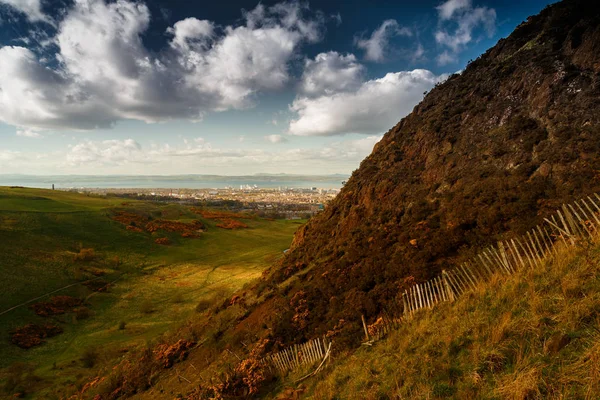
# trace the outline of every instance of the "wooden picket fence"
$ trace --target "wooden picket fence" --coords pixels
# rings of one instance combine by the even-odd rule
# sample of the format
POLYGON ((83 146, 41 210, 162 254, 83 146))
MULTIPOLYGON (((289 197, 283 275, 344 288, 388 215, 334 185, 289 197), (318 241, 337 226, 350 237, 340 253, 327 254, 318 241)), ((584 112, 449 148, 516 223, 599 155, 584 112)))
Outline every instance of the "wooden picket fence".
POLYGON ((420 310, 433 308, 438 303, 452 301, 467 291, 475 289, 480 282, 488 281, 493 274, 498 273, 510 275, 523 268, 534 268, 555 255, 557 250, 555 245, 560 242, 572 246, 583 241, 596 242, 600 236, 600 196, 595 194, 570 204, 564 205, 549 218, 544 219, 545 223, 536 227, 521 237, 498 242, 496 246, 486 248, 469 261, 462 264, 450 271, 442 271, 441 275, 430 280, 413 286, 401 294, 401 300, 395 309, 401 312, 384 312, 373 325, 368 327, 362 319, 366 338, 365 345, 383 337, 402 322, 411 318, 420 310))
POLYGON ((324 337, 314 339, 299 345, 294 345, 274 354, 269 355, 263 359, 263 363, 274 371, 283 373, 305 366, 309 366, 323 361, 328 358, 331 350, 331 341, 324 337))

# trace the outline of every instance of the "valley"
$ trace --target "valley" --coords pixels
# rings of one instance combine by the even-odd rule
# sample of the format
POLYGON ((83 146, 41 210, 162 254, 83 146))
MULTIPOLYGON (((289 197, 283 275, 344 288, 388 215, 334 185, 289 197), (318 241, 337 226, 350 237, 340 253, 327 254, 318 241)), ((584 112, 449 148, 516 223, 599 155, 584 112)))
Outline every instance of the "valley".
POLYGON ((248 228, 238 229, 217 228, 217 219, 205 219, 184 206, 134 201, 108 197, 82 195, 57 191, 0 187, 0 251, 3 255, 0 265, 0 280, 11 283, 4 286, 0 306, 0 312, 62 287, 93 279, 103 283, 92 286, 75 285, 0 315, 0 329, 2 336, 0 343, 0 366, 6 373, 15 363, 31 370, 36 379, 26 384, 27 390, 45 392, 43 388, 50 385, 66 390, 90 371, 90 367, 119 357, 122 352, 153 340, 171 329, 178 328, 196 312, 199 303, 227 300, 236 291, 253 281, 289 247, 292 235, 302 221, 272 221, 247 216, 242 221, 248 228), (187 223, 200 220, 204 227, 197 237, 185 238, 178 232, 157 231, 152 233, 129 228, 113 218, 120 212, 155 220, 187 223), (59 326, 64 332, 54 337, 45 339, 45 343, 26 350, 11 343, 9 332, 28 324, 42 325, 48 323, 59 326), (54 296, 68 296, 84 300, 84 312, 77 313, 70 310, 64 314, 42 317, 35 314, 30 305, 48 301, 54 296), (171 244, 166 246, 155 243, 158 236, 168 238, 171 244), (86 356, 93 358, 86 362, 81 359, 86 356))

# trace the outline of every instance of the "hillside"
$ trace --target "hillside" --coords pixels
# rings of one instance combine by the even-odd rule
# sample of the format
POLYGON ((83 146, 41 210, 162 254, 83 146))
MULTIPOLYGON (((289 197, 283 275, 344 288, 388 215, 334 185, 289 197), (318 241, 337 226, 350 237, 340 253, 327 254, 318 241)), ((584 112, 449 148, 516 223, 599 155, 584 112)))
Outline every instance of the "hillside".
POLYGON ((600 322, 597 317, 600 304, 600 249, 597 245, 586 249, 562 248, 555 259, 538 268, 525 270, 509 277, 498 275, 454 303, 446 303, 430 311, 424 311, 372 347, 363 346, 353 354, 341 354, 336 357, 328 370, 319 377, 304 383, 303 399, 427 399, 596 399, 600 390, 600 322))
POLYGON ((335 201, 296 234, 292 250, 271 273, 270 284, 289 283, 272 303, 280 312, 280 317, 272 323, 273 336, 279 340, 292 341, 315 337, 335 329, 339 342, 356 345, 360 314, 373 318, 392 297, 415 281, 422 281, 470 256, 470 250, 492 243, 507 235, 519 234, 532 227, 559 204, 600 189, 600 113, 600 4, 588 1, 567 0, 549 7, 520 25, 512 34, 445 82, 435 87, 409 115, 392 128, 353 174, 335 201))
POLYGON ((201 210, 177 204, 147 202, 48 190, 0 187, 0 280, 3 284, 3 295, 0 299, 0 397, 21 393, 36 398, 64 398, 78 388, 101 365, 111 366, 130 350, 157 340, 167 333, 177 329, 191 317, 197 318, 212 302, 228 300, 232 294, 260 276, 270 263, 280 257, 301 221, 275 221, 213 210, 201 210), (224 217, 246 227, 240 229, 226 229, 219 227, 224 217), (40 329, 47 326, 53 327, 45 338, 40 329))

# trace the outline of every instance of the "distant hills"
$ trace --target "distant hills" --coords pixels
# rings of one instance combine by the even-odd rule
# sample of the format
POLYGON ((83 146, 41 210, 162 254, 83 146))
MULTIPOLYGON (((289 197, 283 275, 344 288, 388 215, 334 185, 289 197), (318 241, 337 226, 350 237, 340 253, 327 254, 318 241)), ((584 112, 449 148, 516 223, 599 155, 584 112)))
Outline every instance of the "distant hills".
POLYGON ((330 175, 316 175, 272 174, 261 173, 253 175, 240 175, 236 176, 189 174, 181 175, 28 175, 14 174, 0 175, 0 186, 20 186, 48 188, 53 184, 58 188, 155 188, 222 188, 226 186, 234 186, 244 184, 256 185, 260 187, 276 187, 280 186, 303 187, 315 187, 338 188, 342 186, 342 182, 348 179, 349 175, 338 174, 330 175))

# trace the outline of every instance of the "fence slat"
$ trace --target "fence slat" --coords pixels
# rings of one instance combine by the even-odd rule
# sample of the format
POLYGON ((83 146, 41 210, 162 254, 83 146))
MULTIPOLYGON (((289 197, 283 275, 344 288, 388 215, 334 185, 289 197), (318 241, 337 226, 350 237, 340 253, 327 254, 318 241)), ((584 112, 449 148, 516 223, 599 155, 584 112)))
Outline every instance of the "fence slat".
POLYGON ((510 274, 516 272, 516 268, 511 265, 508 259, 508 256, 506 250, 506 246, 504 242, 500 241, 498 243, 498 250, 506 267, 508 273, 510 274))
POLYGON ((494 271, 497 271, 502 272, 503 268, 502 264, 497 260, 495 260, 495 258, 493 254, 489 248, 488 249, 484 249, 483 253, 484 257, 488 260, 494 271))
POLYGON ((472 274, 468 268, 466 263, 464 263, 458 268, 461 268, 469 283, 471 284, 473 289, 476 289, 477 285, 476 283, 471 276, 472 274))
MULTIPOLYGON (((584 199, 581 200, 590 213, 592 215, 596 222, 596 227, 600 227, 600 220, 597 215, 597 213, 593 212, 593 211, 584 199)), ((593 202, 589 196, 588 199, 590 200, 593 204, 593 202)))
POLYGON ((538 259, 535 251, 532 245, 534 245, 533 244, 528 236, 527 238, 524 237, 523 239, 528 250, 531 255, 532 260, 535 265, 539 267, 538 259))
MULTIPOLYGON (((591 239, 593 239, 593 235, 592 233, 585 222, 576 211, 573 206, 569 204, 568 207, 569 207, 579 223, 578 225, 584 226, 583 227, 591 239)), ((578 205, 577 202, 576 205, 578 205)), ((581 209, 580 213, 582 211, 581 209)))
POLYGON ((560 210, 557 210, 557 214, 559 217, 563 225, 563 229, 566 233, 573 246, 575 243, 573 236, 574 232, 571 232, 565 218, 563 216, 560 210))
POLYGON ((468 291, 470 289, 470 285, 467 279, 464 275, 464 273, 460 270, 460 266, 459 266, 452 271, 456 275, 454 276, 461 280, 461 282, 464 286, 464 292, 468 291))
POLYGON ((435 277, 432 282, 432 290, 435 304, 439 303, 441 300, 438 295, 437 288, 437 277, 435 277))
POLYGON ((422 283, 422 286, 426 300, 426 308, 431 308, 431 304, 428 287, 427 282, 427 281, 422 283))
POLYGON ((452 285, 454 286, 457 296, 461 294, 465 291, 460 281, 457 277, 456 273, 453 271, 449 271, 446 276, 447 276, 452 285))
POLYGON ((444 283, 443 276, 442 277, 438 277, 438 281, 440 292, 441 295, 444 301, 449 301, 448 293, 447 292, 447 288, 446 288, 444 283))
POLYGON ((428 301, 429 307, 430 309, 434 306, 432 294, 431 292, 430 281, 426 281, 428 282, 425 282, 426 291, 428 295, 428 301))
POLYGON ((583 237, 584 236, 584 232, 576 221, 571 212, 567 206, 563 204, 562 208, 566 219, 569 224, 574 235, 583 237))

